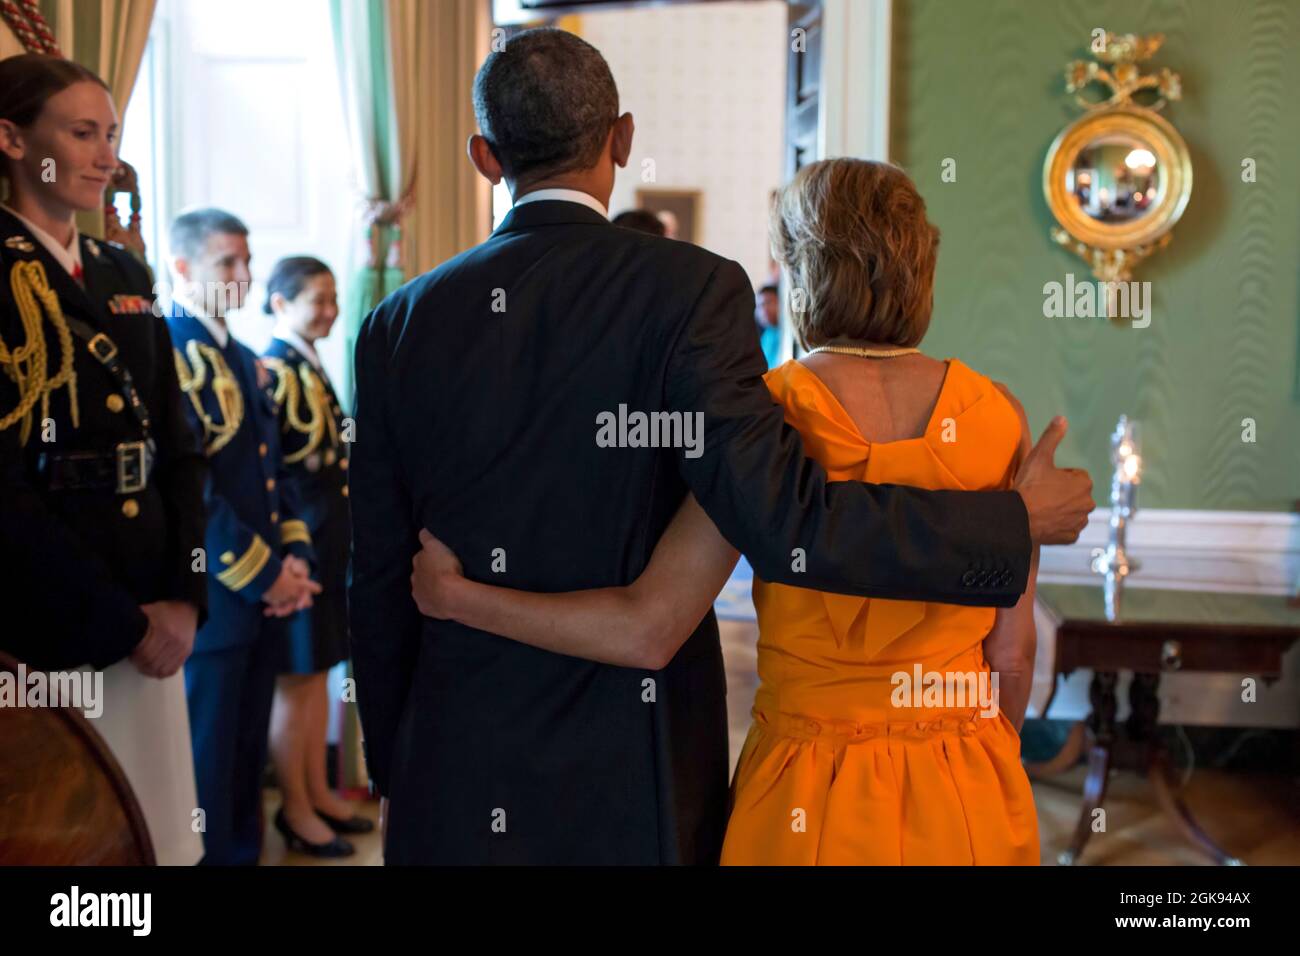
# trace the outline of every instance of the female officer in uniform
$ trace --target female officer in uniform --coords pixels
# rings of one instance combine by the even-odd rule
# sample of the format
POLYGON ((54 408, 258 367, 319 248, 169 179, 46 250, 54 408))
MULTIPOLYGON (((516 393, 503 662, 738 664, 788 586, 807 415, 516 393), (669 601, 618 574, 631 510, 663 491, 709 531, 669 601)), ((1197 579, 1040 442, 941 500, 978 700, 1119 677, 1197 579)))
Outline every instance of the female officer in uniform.
POLYGON ((99 208, 115 169, 118 120, 109 90, 96 74, 61 57, 27 54, 0 60, 0 176, 9 186, 0 213, 0 596, 7 613, 0 649, 35 669, 102 669, 102 715, 92 723, 106 740, 134 787, 160 863, 194 863, 203 849, 192 824, 197 803, 181 668, 206 605, 203 489, 206 463, 183 414, 167 326, 153 311, 152 285, 146 268, 124 249, 79 235, 73 216, 99 208))
POLYGON ((276 824, 293 850, 321 856, 349 855, 355 850, 340 834, 361 833, 374 829, 369 820, 356 814, 328 788, 325 761, 328 715, 327 670, 348 657, 346 579, 350 542, 350 517, 347 495, 347 460, 340 406, 316 352, 315 343, 328 335, 338 315, 335 281, 330 269, 318 259, 303 256, 280 259, 270 275, 265 311, 276 318, 272 341, 263 355, 263 363, 275 374, 275 397, 280 417, 285 464, 297 480, 303 518, 307 521, 318 564, 318 579, 322 589, 310 609, 291 617, 287 662, 277 685, 271 725, 271 750, 285 802, 276 824))

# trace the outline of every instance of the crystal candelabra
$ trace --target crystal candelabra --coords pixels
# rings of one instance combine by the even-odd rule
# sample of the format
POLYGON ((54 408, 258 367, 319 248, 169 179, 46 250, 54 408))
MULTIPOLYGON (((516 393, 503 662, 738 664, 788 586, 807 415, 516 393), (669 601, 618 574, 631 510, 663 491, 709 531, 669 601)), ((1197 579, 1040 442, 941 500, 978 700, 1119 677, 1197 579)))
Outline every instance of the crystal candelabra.
POLYGON ((1108 620, 1115 621, 1119 616, 1124 582, 1127 576, 1139 567, 1138 561, 1128 558, 1126 551, 1126 534, 1128 522, 1136 513, 1136 493, 1141 471, 1140 439, 1138 425, 1121 414, 1111 440, 1111 459, 1115 466, 1110 493, 1111 509, 1108 546, 1093 550, 1092 570, 1104 576, 1105 611, 1108 620))

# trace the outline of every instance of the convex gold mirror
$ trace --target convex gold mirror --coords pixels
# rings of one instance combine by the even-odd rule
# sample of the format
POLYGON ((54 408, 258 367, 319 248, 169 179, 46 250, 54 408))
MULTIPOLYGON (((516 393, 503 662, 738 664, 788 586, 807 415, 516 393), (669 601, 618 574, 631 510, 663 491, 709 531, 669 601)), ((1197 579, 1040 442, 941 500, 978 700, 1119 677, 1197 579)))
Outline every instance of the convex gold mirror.
POLYGON ((1144 36, 1104 34, 1096 36, 1093 51, 1098 62, 1073 61, 1066 67, 1066 88, 1087 112, 1061 131, 1047 152, 1042 183, 1048 207, 1059 225, 1052 227, 1052 238, 1084 259, 1100 281, 1128 281, 1136 264, 1171 242, 1171 231, 1187 205, 1192 189, 1192 169, 1186 143, 1175 129, 1158 111, 1168 102, 1182 97, 1179 76, 1163 67, 1156 75, 1142 75, 1137 63, 1157 52, 1164 35, 1144 36), (1079 92, 1093 83, 1111 91, 1107 99, 1089 101, 1079 92))

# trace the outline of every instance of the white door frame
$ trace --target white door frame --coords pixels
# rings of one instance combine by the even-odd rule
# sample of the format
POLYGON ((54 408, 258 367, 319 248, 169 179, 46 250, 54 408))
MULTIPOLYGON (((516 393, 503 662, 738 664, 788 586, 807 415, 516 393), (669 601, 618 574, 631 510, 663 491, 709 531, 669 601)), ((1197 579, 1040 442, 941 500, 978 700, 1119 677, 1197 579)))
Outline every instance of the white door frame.
POLYGON ((817 158, 844 156, 876 160, 889 160, 891 42, 892 38, 892 0, 823 0, 822 27, 823 44, 817 158))

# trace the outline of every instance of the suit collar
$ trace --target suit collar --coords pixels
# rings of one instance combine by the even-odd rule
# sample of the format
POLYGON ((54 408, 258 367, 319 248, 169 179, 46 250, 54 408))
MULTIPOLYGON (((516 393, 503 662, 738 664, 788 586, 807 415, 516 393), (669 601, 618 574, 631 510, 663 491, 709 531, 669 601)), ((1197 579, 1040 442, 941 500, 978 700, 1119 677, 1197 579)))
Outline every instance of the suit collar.
MULTIPOLYGON (((45 270, 47 280, 65 310, 72 309, 93 319, 96 324, 103 326, 106 320, 103 306, 106 301, 106 292, 97 267, 93 282, 84 287, 75 280, 60 257, 56 257, 25 220, 6 207, 0 207, 0 241, 5 245, 7 254, 17 259, 40 262, 45 270)), ((83 236, 79 236, 77 247, 82 258, 88 261, 98 258, 99 249, 95 242, 83 236)), ((83 265, 83 282, 87 271, 83 265)))
POLYGON ((98 312, 108 301, 112 292, 111 263, 103 253, 98 242, 82 234, 80 240, 84 290, 86 295, 98 312))
POLYGON ((553 187, 532 190, 516 198, 513 205, 517 206, 539 201, 556 200, 574 202, 588 207, 599 213, 603 218, 608 218, 608 208, 593 196, 580 190, 553 187))
POLYGON ((72 240, 66 247, 61 245, 55 237, 9 206, 5 205, 0 208, 32 241, 45 249, 51 258, 70 274, 75 273, 78 266, 82 265, 83 255, 83 238, 74 223, 72 240))
POLYGON ((178 294, 173 298, 170 316, 183 316, 190 320, 195 326, 202 329, 207 339, 214 345, 224 351, 233 338, 228 326, 221 323, 200 313, 198 309, 178 294))
POLYGON ((200 339, 206 343, 219 348, 215 339, 205 324, 193 313, 186 308, 181 302, 173 300, 168 307, 167 317, 170 323, 180 328, 184 337, 200 339))
POLYGON ((314 369, 319 370, 321 366, 319 356, 314 347, 285 324, 281 322, 277 322, 272 334, 274 339, 284 343, 289 353, 298 356, 300 360, 307 361, 314 369))
POLYGON ((611 226, 610 221, 593 209, 585 205, 571 201, 547 199, 527 202, 514 207, 494 232, 493 236, 545 226, 579 224, 611 226))

